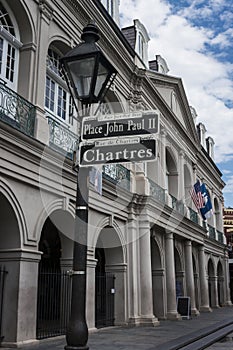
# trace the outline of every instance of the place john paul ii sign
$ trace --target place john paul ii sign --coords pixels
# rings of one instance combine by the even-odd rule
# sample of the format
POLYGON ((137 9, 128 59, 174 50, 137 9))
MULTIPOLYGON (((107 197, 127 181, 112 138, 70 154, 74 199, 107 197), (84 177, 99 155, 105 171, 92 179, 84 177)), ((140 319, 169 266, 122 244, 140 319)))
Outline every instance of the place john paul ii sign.
POLYGON ((154 111, 148 111, 144 112, 122 113, 111 115, 102 115, 98 117, 83 117, 81 137, 82 141, 79 146, 79 166, 89 166, 99 164, 147 161, 154 160, 156 157, 156 140, 154 135, 158 133, 159 125, 159 120, 158 113, 154 111))

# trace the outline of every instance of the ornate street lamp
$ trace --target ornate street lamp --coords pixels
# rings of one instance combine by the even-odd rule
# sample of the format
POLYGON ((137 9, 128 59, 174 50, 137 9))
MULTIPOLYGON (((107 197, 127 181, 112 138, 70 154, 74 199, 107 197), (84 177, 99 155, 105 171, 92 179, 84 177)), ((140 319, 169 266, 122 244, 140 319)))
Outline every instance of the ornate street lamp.
MULTIPOLYGON (((101 103, 117 72, 110 62, 106 58, 96 43, 99 39, 98 29, 94 23, 92 22, 83 29, 82 38, 83 42, 69 52, 61 59, 61 63, 72 97, 81 101, 82 107, 89 108, 92 103, 101 103)), ((65 350, 86 350, 90 348, 87 346, 88 336, 88 330, 86 322, 86 272, 87 250, 88 212, 88 189, 89 167, 80 167, 78 172, 76 202, 75 222, 74 245, 73 257, 72 284, 71 314, 66 336, 67 344, 65 350)))
POLYGON ((80 44, 66 54, 61 60, 63 68, 67 74, 67 77, 74 92, 76 98, 81 101, 82 105, 87 106, 93 103, 102 102, 107 90, 115 77, 117 72, 111 63, 106 58, 101 50, 96 44, 99 39, 98 29, 93 22, 84 27, 81 38, 84 42, 80 44))

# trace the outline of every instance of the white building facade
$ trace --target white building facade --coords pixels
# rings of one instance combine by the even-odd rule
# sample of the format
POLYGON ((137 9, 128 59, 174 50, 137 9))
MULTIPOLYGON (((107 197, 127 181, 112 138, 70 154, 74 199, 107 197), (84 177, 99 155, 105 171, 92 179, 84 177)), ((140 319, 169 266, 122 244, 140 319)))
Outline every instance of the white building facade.
MULTIPOLYGON (((69 304, 63 305, 64 289, 61 275, 72 268, 76 186, 77 174, 73 169, 72 155, 77 146, 80 127, 70 94, 59 67, 59 58, 80 42, 83 27, 92 19, 96 22, 101 34, 99 45, 118 73, 101 109, 101 113, 112 113, 155 110, 160 119, 160 128, 157 138, 157 158, 154 162, 103 166, 102 196, 97 192, 93 183, 89 184, 89 209, 87 276, 87 323, 90 330, 109 325, 158 325, 160 319, 180 319, 177 309, 177 296, 190 296, 192 314, 198 316, 200 312, 208 312, 220 306, 230 305, 227 252, 223 234, 222 209, 223 202, 222 191, 224 184, 219 171, 211 157, 213 153, 213 139, 210 147, 205 148, 200 141, 181 80, 163 73, 168 71, 166 63, 158 56, 166 69, 157 70, 144 60, 146 52, 140 57, 100 1, 72 0, 14 0, 14 4, 4 0, 0 0, 0 107, 0 146, 0 267, 5 269, 4 277, 3 304, 1 310, 1 327, 2 345, 16 346, 44 337, 41 330, 52 320, 55 324, 67 317, 66 310, 69 304), (204 223, 191 200, 189 191, 198 178, 204 182, 209 191, 213 207, 213 216, 204 223), (57 279, 48 284, 43 278, 48 273, 56 273, 57 279), (46 312, 52 303, 56 304, 49 316, 46 312), (106 287, 107 276, 112 276, 112 284, 106 287), (111 320, 108 319, 109 305, 111 305, 111 320), (105 287, 101 288, 101 277, 105 282, 105 287), (104 294, 104 306, 100 301, 104 294)), ((136 33, 144 34, 147 48, 148 39, 144 26, 135 20, 136 33)), ((118 14, 115 1, 111 11, 118 14)), ((64 334, 65 326, 61 331, 52 335, 64 334)))

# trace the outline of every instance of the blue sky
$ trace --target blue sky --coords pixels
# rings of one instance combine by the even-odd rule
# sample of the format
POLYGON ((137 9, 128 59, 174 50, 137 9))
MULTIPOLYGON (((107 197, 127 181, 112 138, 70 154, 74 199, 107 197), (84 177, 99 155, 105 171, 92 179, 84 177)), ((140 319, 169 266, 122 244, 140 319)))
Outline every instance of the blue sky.
POLYGON ((225 207, 233 206, 233 2, 229 0, 136 0, 120 0, 121 26, 124 27, 133 24, 133 19, 139 19, 146 27, 150 36, 149 47, 149 60, 155 59, 155 55, 161 55, 167 62, 169 69, 168 74, 182 78, 189 104, 194 107, 198 115, 197 122, 203 122, 207 130, 207 136, 213 137, 215 144, 215 161, 223 175, 223 179, 226 184, 224 191, 225 207))

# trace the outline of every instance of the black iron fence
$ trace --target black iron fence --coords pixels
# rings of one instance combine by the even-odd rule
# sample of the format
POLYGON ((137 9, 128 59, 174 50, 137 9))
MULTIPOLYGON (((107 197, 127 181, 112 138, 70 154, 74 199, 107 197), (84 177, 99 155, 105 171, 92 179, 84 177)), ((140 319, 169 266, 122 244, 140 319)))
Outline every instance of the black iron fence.
MULTIPOLYGON (((47 338, 66 334, 65 333, 69 322, 71 301, 71 291, 72 277, 65 272, 59 271, 39 271, 38 282, 37 320, 37 339, 47 338)), ((115 295, 114 282, 115 278, 114 275, 106 273, 107 274, 96 274, 96 328, 111 326, 114 325, 114 293, 115 295)))
POLYGON ((4 294, 5 280, 7 273, 6 268, 1 266, 0 267, 0 343, 3 340, 4 336, 2 333, 2 324, 3 316, 4 298, 4 294))
POLYGON ((25 99, 14 91, 8 87, 0 80, 0 120, 10 125, 24 133, 32 137, 34 136, 35 119, 36 111, 35 106, 30 103, 25 99))
POLYGON ((95 324, 97 328, 105 327, 114 325, 114 300, 115 288, 114 284, 115 280, 115 275, 108 273, 102 274, 96 274, 96 286, 95 284, 96 292, 96 320, 95 324))
POLYGON ((38 278, 38 290, 37 313, 37 339, 40 339, 63 335, 66 333, 70 313, 71 297, 71 277, 64 271, 40 271, 38 278))

